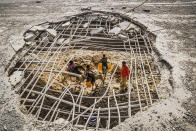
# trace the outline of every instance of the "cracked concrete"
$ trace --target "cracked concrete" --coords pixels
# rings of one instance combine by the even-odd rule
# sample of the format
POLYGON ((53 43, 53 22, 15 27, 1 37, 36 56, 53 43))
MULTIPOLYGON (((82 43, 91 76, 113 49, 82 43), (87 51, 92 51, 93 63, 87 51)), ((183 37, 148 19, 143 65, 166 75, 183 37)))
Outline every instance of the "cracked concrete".
MULTIPOLYGON (((146 111, 135 115, 111 130, 120 130, 118 129, 127 130, 183 130, 192 131, 196 130, 196 86, 195 88, 196 80, 196 45, 195 47, 196 40, 195 36, 196 32, 196 14, 195 16, 196 8, 196 1, 192 0, 164 0, 160 2, 159 0, 149 0, 148 2, 138 8, 133 12, 127 13, 128 16, 142 23, 157 35, 156 44, 155 46, 160 53, 160 57, 170 65, 172 76, 169 83, 162 84, 161 89, 170 84, 172 84, 173 93, 167 98, 160 101, 146 111), (143 10, 151 10, 148 13, 143 10)), ((0 5, 0 86, 0 130, 35 130, 35 126, 32 125, 31 120, 27 117, 19 110, 18 101, 18 97, 11 89, 11 85, 8 81, 8 79, 4 72, 4 70, 9 61, 15 53, 14 49, 11 45, 17 46, 18 43, 22 43, 22 34, 33 25, 39 24, 46 21, 53 21, 62 17, 75 14, 80 12, 80 8, 91 6, 93 10, 101 10, 114 11, 124 13, 128 11, 142 2, 142 0, 135 0, 131 2, 124 0, 119 1, 115 0, 100 1, 94 0, 89 1, 71 0, 67 1, 63 0, 53 1, 55 0, 41 0, 38 2, 31 0, 1 0, 0 5), (126 9, 122 8, 126 5, 126 9)), ((42 128, 38 128, 40 131, 42 128)))

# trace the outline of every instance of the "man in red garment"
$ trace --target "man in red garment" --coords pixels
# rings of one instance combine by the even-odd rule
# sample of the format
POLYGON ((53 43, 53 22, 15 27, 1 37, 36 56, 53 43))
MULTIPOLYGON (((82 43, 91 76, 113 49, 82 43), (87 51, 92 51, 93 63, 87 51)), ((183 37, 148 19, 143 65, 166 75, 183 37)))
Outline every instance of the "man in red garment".
POLYGON ((124 89, 127 88, 127 81, 129 78, 129 71, 130 73, 128 66, 127 66, 125 61, 122 62, 121 75, 121 81, 120 86, 122 89, 122 91, 126 90, 124 89))

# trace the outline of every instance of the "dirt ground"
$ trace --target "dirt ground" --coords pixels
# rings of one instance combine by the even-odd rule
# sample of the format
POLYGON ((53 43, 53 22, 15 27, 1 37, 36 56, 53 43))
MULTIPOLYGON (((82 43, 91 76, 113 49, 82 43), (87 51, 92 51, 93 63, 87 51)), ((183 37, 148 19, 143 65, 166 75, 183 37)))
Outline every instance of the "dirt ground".
MULTIPOLYGON (((148 0, 146 3, 140 6, 133 11, 125 14, 140 22, 149 28, 149 30, 157 35, 155 46, 162 60, 160 62, 165 63, 163 68, 169 68, 171 76, 169 83, 164 83, 158 88, 163 88, 169 84, 172 88, 172 93, 168 98, 164 99, 150 107, 147 111, 138 113, 134 116, 126 120, 111 130, 183 130, 192 131, 196 130, 196 56, 196 7, 196 0, 161 0, 148 0)), ((142 0, 134 0, 130 2, 129 0, 36 0, 1 0, 0 3, 0 130, 36 130, 32 123, 32 120, 25 116, 18 108, 18 96, 11 90, 11 86, 4 71, 8 63, 17 49, 21 47, 23 42, 23 32, 33 25, 48 21, 53 21, 60 19, 64 16, 72 15, 81 12, 81 8, 90 6, 94 10, 103 10, 124 13, 129 11, 143 2, 142 0)), ((41 130, 41 128, 37 128, 37 130, 41 130)))

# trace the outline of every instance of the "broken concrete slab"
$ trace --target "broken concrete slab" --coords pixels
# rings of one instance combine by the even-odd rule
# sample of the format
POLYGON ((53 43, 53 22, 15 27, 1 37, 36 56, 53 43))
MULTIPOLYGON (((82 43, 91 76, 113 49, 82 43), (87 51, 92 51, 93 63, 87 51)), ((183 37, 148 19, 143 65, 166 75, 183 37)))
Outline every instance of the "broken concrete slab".
POLYGON ((121 28, 117 27, 115 27, 109 31, 109 34, 115 34, 116 35, 120 33, 121 32, 121 28))
POLYGON ((127 21, 125 21, 120 23, 119 22, 119 26, 122 30, 127 31, 131 29, 139 30, 138 29, 140 28, 135 25, 127 21))
POLYGON ((118 21, 119 20, 115 17, 112 16, 108 18, 108 22, 109 21, 113 24, 117 24, 118 21))
POLYGON ((66 119, 60 118, 56 120, 52 123, 57 124, 65 124, 69 122, 65 120, 66 119))
POLYGON ((23 79, 24 75, 22 71, 16 71, 14 72, 13 72, 11 76, 10 75, 9 80, 12 86, 15 86, 17 84, 23 79))
POLYGON ((46 29, 46 30, 51 36, 56 37, 57 35, 57 34, 56 30, 52 29, 46 29))
POLYGON ((34 26, 28 30, 34 32, 39 31, 43 31, 47 28, 45 28, 41 26, 34 26))
POLYGON ((80 9, 82 10, 80 11, 88 11, 92 9, 91 7, 85 7, 80 9))
POLYGON ((69 38, 64 41, 65 44, 69 44, 71 41, 71 39, 69 38))
POLYGON ((119 27, 123 30, 128 30, 131 23, 126 21, 119 23, 119 27))
POLYGON ((127 39, 128 41, 128 36, 127 36, 124 34, 118 34, 118 37, 121 39, 126 41, 127 39))
POLYGON ((63 24, 62 23, 62 27, 66 27, 70 25, 71 24, 69 20, 68 22, 67 22, 63 24))
POLYGON ((36 36, 33 32, 29 32, 25 34, 24 39, 26 42, 34 40, 36 36))
POLYGON ((105 29, 103 27, 99 27, 99 28, 94 29, 90 31, 90 34, 93 35, 100 33, 105 29))
POLYGON ((15 51, 17 51, 23 47, 25 43, 23 39, 24 39, 22 36, 22 34, 20 37, 13 35, 11 36, 10 36, 8 40, 11 46, 14 50, 15 51))
POLYGON ((83 23, 83 28, 87 28, 89 25, 89 23, 85 23, 84 25, 83 23))
POLYGON ((64 38, 61 38, 57 40, 57 45, 62 45, 65 40, 64 38))

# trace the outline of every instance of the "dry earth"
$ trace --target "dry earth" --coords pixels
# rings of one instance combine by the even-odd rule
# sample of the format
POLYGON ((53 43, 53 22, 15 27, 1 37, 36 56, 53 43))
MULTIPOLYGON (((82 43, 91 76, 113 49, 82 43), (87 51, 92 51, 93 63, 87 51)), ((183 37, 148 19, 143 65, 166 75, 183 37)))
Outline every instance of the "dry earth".
MULTIPOLYGON (((156 44, 155 45, 162 59, 166 66, 161 68, 168 68, 171 72, 170 83, 163 83, 160 88, 163 88, 169 84, 172 86, 172 92, 169 98, 163 99, 147 110, 147 111, 139 113, 111 130, 183 130, 192 131, 196 130, 196 56, 196 8, 196 1, 192 0, 161 0, 148 0, 145 4, 135 9, 134 12, 127 13, 127 15, 142 23, 148 27, 150 31, 154 32, 157 36, 156 44)), ((11 90, 11 86, 5 73, 4 70, 9 61, 15 53, 15 50, 21 47, 21 43, 25 43, 23 41, 22 35, 24 31, 33 25, 48 21, 53 21, 57 19, 61 19, 63 16, 72 15, 81 12, 80 8, 90 6, 94 10, 104 10, 124 13, 141 4, 144 1, 138 0, 134 0, 130 2, 129 0, 50 0, 41 0, 37 1, 29 0, 1 0, 0 3, 0 78, 0 130, 36 130, 31 121, 33 121, 28 117, 24 116, 18 108, 18 96, 11 90)), ((41 127, 36 129, 41 130, 41 127)))

